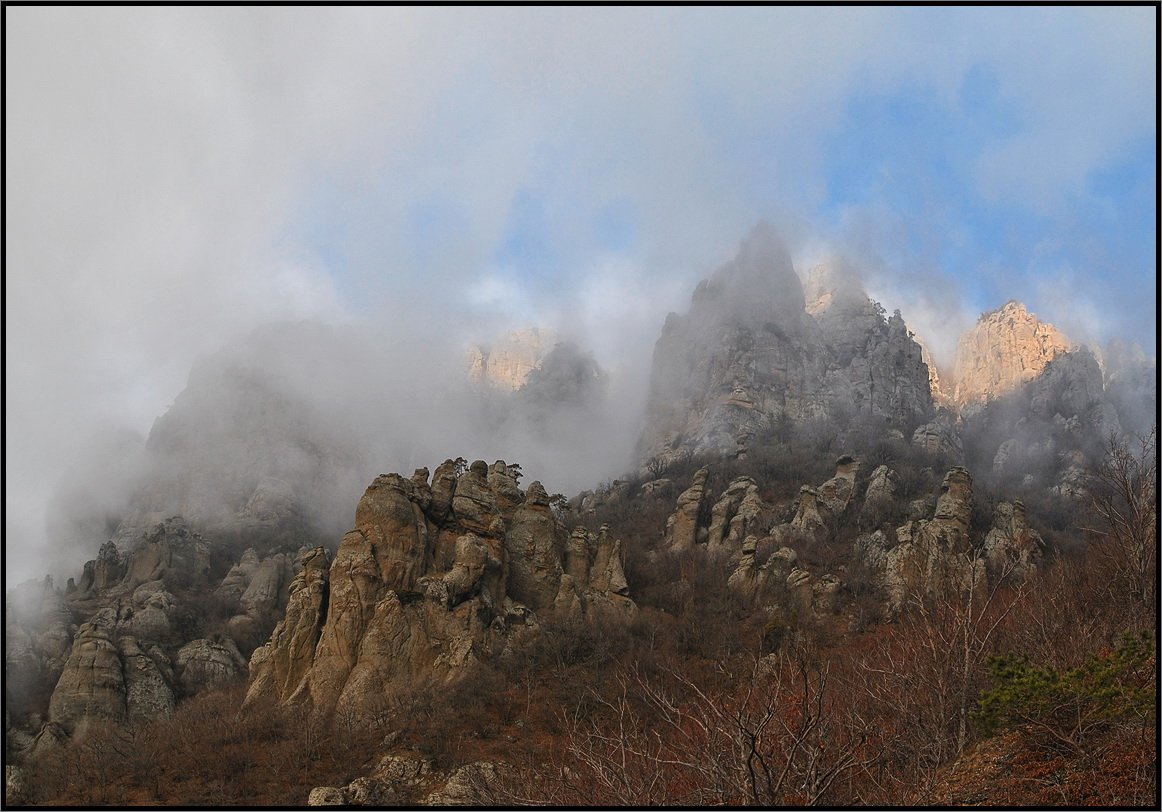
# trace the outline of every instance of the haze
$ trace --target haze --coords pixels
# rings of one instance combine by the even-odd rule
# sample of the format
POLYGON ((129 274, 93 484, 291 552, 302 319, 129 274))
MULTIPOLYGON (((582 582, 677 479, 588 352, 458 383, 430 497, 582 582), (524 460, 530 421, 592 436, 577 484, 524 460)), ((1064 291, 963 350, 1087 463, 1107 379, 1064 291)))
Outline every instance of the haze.
POLYGON ((902 315, 945 363, 958 333, 982 312, 1015 297, 1081 342, 1123 338, 1151 348, 1156 331, 1156 16, 1152 8, 743 8, 721 9, 80 8, 6 7, 5 580, 76 572, 82 550, 62 551, 49 520, 54 498, 115 502, 133 474, 135 449, 182 390, 195 362, 272 323, 312 320, 336 327, 352 349, 349 361, 297 386, 353 431, 375 426, 373 473, 436 464, 449 454, 515 460, 551 490, 575 491, 624 472, 638 426, 650 353, 667 311, 686 309, 694 284, 728 258, 757 219, 775 220, 791 242, 800 274, 825 257, 842 254, 863 275, 870 294, 902 315), (595 417, 549 428, 549 439, 513 429, 496 435, 460 418, 472 402, 451 398, 465 345, 530 325, 546 326, 590 351, 610 376, 606 404, 595 417))

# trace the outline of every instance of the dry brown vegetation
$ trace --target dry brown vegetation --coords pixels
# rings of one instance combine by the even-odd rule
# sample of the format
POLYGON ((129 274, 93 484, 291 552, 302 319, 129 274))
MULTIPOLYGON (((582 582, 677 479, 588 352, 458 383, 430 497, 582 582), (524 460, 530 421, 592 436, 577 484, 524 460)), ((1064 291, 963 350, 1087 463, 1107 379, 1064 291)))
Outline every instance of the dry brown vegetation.
MULTIPOLYGON (((609 524, 628 544, 627 574, 640 611, 632 622, 563 623, 547 618, 520 650, 484 663, 474 678, 454 687, 428 686, 387 698, 375 710, 324 720, 273 705, 240 712, 241 685, 185 700, 171 719, 138 729, 113 729, 66 747, 31 767, 28 781, 39 804, 301 805, 315 785, 341 785, 368 772, 383 752, 404 751, 426 755, 439 770, 482 759, 509 765, 501 782, 479 787, 482 803, 587 805, 824 804, 1148 805, 1157 801, 1156 702, 1130 701, 1079 732, 1081 748, 1066 752, 1036 733, 1038 695, 1016 693, 1030 723, 981 724, 981 699, 999 690, 995 657, 1016 654, 1037 667, 1062 674, 1115 651, 1126 632, 1155 644, 1157 585, 1155 456, 1151 439, 1135 452, 1116 446, 1093 508, 1073 517, 1072 537, 1042 570, 1022 580, 1005 578, 986 592, 936 602, 917 599, 893 622, 882 622, 873 610, 880 596, 854 569, 841 611, 824 617, 746 610, 726 588, 727 569, 697 551, 652 557, 669 496, 652 504, 635 495, 606 505, 585 521, 609 524)), ((718 485, 751 468, 773 502, 793 489, 771 481, 767 460, 735 461, 716 475, 718 485)), ((1156 695, 1156 658, 1132 671, 1140 695, 1156 695)), ((916 490, 925 479, 905 453, 895 458, 903 480, 916 490)), ((667 472, 680 490, 699 462, 692 459, 667 472)), ((799 482, 821 482, 831 471, 781 471, 799 482)))

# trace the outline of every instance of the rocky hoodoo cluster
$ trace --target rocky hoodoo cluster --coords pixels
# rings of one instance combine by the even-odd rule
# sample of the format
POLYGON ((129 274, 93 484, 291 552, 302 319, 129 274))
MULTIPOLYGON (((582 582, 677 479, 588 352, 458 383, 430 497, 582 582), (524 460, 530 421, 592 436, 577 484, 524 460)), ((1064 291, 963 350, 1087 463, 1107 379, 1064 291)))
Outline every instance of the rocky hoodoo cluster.
POLYGON ((635 612, 623 572, 621 543, 604 531, 594 534, 581 528, 568 532, 550 505, 550 497, 538 481, 521 491, 518 466, 447 460, 431 476, 422 468, 409 479, 395 473, 378 476, 357 505, 355 528, 345 535, 332 562, 323 547, 305 553, 291 588, 285 618, 251 658, 248 700, 270 695, 280 702, 303 703, 320 712, 363 708, 407 687, 464 678, 481 657, 499 655, 521 636, 535 633, 538 618, 551 614, 580 621, 605 613, 616 620, 635 612))
POLYGON ((954 466, 944 478, 932 518, 909 521, 896 529, 894 541, 881 530, 858 539, 857 546, 864 561, 886 588, 888 607, 892 613, 900 611, 910 596, 917 595, 939 598, 955 593, 979 588, 987 584, 984 562, 979 551, 970 540, 969 531, 972 508, 972 477, 966 469, 954 466))
POLYGON ((689 488, 682 492, 668 521, 664 544, 669 551, 698 550, 724 560, 731 573, 727 584, 747 606, 777 611, 785 617, 806 613, 827 614, 836 610, 849 566, 857 562, 883 598, 887 616, 898 614, 912 597, 944 598, 956 593, 983 588, 996 579, 1026 575, 1042 562, 1045 546, 1039 534, 1028 526, 1023 505, 1019 501, 998 503, 992 528, 983 536, 974 536, 970 526, 973 498, 972 477, 964 467, 951 467, 932 497, 913 500, 904 523, 889 530, 885 520, 900 513, 901 487, 898 475, 887 465, 879 465, 865 478, 860 478, 860 462, 848 454, 837 459, 835 476, 818 486, 804 485, 781 522, 774 520, 779 510, 761 501, 757 484, 749 476, 735 479, 716 501, 707 493, 708 467, 697 471, 689 488), (839 528, 854 525, 875 530, 857 535, 846 562, 833 571, 812 571, 801 552, 834 546, 839 528))
POLYGON ((6 621, 6 688, 13 745, 22 752, 41 752, 61 740, 84 737, 96 724, 142 724, 171 714, 177 701, 217 682, 235 680, 246 673, 247 663, 239 645, 267 632, 285 603, 291 572, 285 553, 261 558, 251 548, 218 586, 210 579, 210 546, 179 517, 158 523, 122 553, 112 540, 103 544, 97 558, 86 563, 78 583, 71 578, 63 591, 47 582, 40 587, 39 605, 26 585, 11 596, 6 621), (222 632, 204 638, 191 634, 199 619, 191 617, 211 604, 231 615, 222 632))
POLYGON ((933 412, 928 371, 919 348, 898 313, 886 318, 881 307, 866 297, 852 272, 838 264, 812 271, 810 308, 786 247, 769 226, 760 223, 743 242, 739 254, 695 290, 688 315, 670 314, 654 350, 646 428, 637 449, 640 461, 666 463, 686 453, 743 453, 753 437, 783 420, 829 418, 843 423, 858 415, 874 416, 908 433, 933 412))
POLYGON ((1074 344, 1051 324, 1041 322, 1018 301, 1010 301, 999 309, 983 314, 975 326, 962 335, 957 346, 952 374, 954 385, 952 400, 959 408, 993 399, 1038 376, 1055 357, 1074 348, 1074 344))

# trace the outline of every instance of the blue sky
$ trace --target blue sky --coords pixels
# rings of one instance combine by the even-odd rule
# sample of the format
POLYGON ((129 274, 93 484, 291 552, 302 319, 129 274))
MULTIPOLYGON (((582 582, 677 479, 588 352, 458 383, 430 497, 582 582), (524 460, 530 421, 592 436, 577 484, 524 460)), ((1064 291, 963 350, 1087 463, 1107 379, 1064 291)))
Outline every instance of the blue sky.
POLYGON ((1151 352, 1157 329, 1157 8, 979 6, 951 8, 836 7, 652 8, 6 8, 6 458, 11 529, 32 534, 72 449, 115 424, 143 434, 183 387, 192 361, 267 321, 302 318, 375 324, 387 345, 422 357, 536 323, 582 341, 618 376, 640 381, 667 310, 685 310, 695 283, 732 256, 747 230, 764 217, 783 229, 801 268, 839 253, 864 274, 868 289, 948 360, 957 336, 983 310, 1017 297, 1079 341, 1133 340, 1151 352))

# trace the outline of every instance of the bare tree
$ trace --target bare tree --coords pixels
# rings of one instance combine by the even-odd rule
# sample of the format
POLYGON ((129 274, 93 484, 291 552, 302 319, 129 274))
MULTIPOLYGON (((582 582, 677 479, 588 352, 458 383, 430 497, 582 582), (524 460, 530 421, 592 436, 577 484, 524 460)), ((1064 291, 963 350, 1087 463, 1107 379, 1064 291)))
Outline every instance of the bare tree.
POLYGON ((592 693, 565 718, 568 745, 562 755, 569 766, 554 771, 558 790, 548 797, 545 770, 533 781, 526 775, 522 789, 511 793, 513 800, 631 805, 814 804, 827 802, 838 780, 867 760, 868 723, 849 712, 848 700, 829 687, 830 663, 817 661, 803 646, 752 662, 748 671, 732 674, 724 664, 713 681, 717 689, 672 667, 653 677, 633 667, 617 674, 617 689, 611 697, 592 693))
POLYGON ((1107 442, 1105 459, 1091 475, 1088 488, 1097 523, 1087 529, 1098 535, 1093 549, 1111 566, 1113 574, 1111 588, 1123 593, 1140 607, 1154 607, 1157 594, 1157 489, 1156 426, 1145 436, 1123 437, 1111 436, 1107 442))

